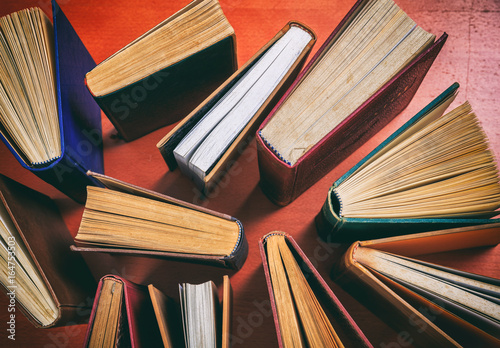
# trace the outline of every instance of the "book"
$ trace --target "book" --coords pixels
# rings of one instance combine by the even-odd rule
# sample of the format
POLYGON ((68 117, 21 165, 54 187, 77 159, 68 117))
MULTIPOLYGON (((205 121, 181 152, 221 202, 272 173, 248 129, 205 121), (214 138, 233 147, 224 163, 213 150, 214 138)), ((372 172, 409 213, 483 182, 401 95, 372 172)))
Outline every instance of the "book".
POLYGON ((494 347, 499 345, 500 323, 498 319, 499 293, 499 280, 435 265, 418 260, 419 255, 483 246, 497 245, 500 241, 500 223, 486 225, 470 226, 357 242, 353 243, 341 260, 340 264, 333 270, 332 275, 341 285, 361 302, 395 329, 407 332, 407 338, 416 346, 471 346, 494 347))
POLYGON ((85 202, 86 185, 97 185, 95 181, 86 175, 87 169, 103 173, 101 117, 99 108, 89 95, 82 81, 86 72, 94 67, 95 63, 70 23, 56 2, 52 0, 53 24, 39 8, 22 10, 0 18, 0 54, 2 67, 0 71, 2 83, 0 91, 0 137, 22 166, 78 202, 85 202))
POLYGON ((182 329, 181 322, 181 317, 179 305, 171 298, 164 294, 153 285, 149 283, 148 290, 154 310, 155 317, 157 321, 164 348, 173 348, 183 346, 183 338, 181 333, 182 329))
POLYGON ((133 140, 161 127, 174 123, 186 115, 231 75, 237 68, 235 35, 217 0, 194 0, 185 7, 115 53, 87 73, 85 80, 91 94, 122 137, 127 141, 133 140))
POLYGON ((243 151, 243 146, 249 143, 249 135, 253 134, 265 115, 269 113, 279 99, 297 76, 315 42, 315 35, 309 28, 300 23, 290 22, 237 71, 164 137, 157 145, 170 170, 179 167, 182 172, 193 180, 200 190, 206 192, 211 190, 228 169, 236 156, 243 151))
POLYGON ((412 98, 447 38, 446 32, 435 42, 435 36, 418 27, 392 0, 359 0, 340 23, 261 125, 257 132, 257 144, 261 189, 277 205, 287 205, 336 166, 404 109, 412 98))
POLYGON ((331 186, 324 205, 316 219, 319 235, 331 241, 351 241, 405 234, 462 226, 492 223, 500 220, 491 218, 499 214, 497 210, 500 205, 500 185, 497 166, 489 147, 487 139, 476 116, 467 102, 444 114, 458 93, 459 85, 455 83, 401 127, 331 186))
POLYGON ((231 296, 231 291, 229 277, 224 275, 223 282, 222 293, 222 297, 219 301, 218 291, 216 285, 211 281, 199 284, 193 284, 185 283, 179 284, 180 303, 183 323, 185 344, 186 348, 198 347, 205 348, 229 347, 230 330, 231 296))
POLYGON ((89 173, 102 183, 107 188, 88 187, 88 196, 79 229, 74 239, 76 245, 72 245, 71 250, 83 252, 97 252, 168 258, 212 264, 235 269, 241 268, 247 256, 248 248, 243 226, 240 221, 230 216, 201 207, 97 173, 89 173))
POLYGON ((18 311, 24 314, 33 325, 38 328, 72 325, 85 322, 88 318, 88 305, 86 300, 92 297, 95 290, 95 282, 81 255, 70 252, 69 247, 72 241, 71 235, 64 222, 55 203, 48 197, 0 174, 0 261, 2 270, 0 277, 3 292, 10 298, 10 304, 19 304, 8 307, 9 319, 15 318, 18 311))
POLYGON ((291 236, 283 232, 275 231, 264 236, 259 242, 259 246, 276 328, 279 347, 341 347, 345 346, 360 347, 372 347, 372 345, 335 295, 291 236))
POLYGON ((134 283, 116 275, 108 275, 101 278, 97 290, 84 342, 84 347, 92 348, 101 347, 161 347, 162 339, 155 315, 152 301, 149 294, 148 287, 134 283))

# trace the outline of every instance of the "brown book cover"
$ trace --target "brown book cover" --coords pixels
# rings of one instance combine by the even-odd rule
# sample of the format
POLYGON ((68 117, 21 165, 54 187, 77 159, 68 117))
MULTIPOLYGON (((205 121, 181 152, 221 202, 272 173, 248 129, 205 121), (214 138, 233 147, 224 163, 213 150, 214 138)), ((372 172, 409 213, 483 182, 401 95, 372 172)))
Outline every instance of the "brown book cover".
POLYGON ((243 227, 240 221, 233 217, 202 207, 165 195, 121 181, 102 174, 89 172, 88 174, 96 179, 109 189, 132 194, 143 197, 180 206, 213 215, 223 219, 233 221, 237 223, 239 227, 240 233, 238 240, 231 254, 225 257, 208 255, 155 251, 142 250, 122 248, 115 248, 78 246, 72 245, 70 250, 82 252, 97 252, 114 254, 157 257, 212 264, 233 269, 240 269, 243 265, 246 259, 248 252, 248 246, 243 227))
POLYGON ((250 141, 248 137, 252 136, 262 121, 264 117, 266 117, 293 82, 299 73, 316 41, 316 36, 310 28, 301 23, 292 21, 287 24, 267 43, 256 53, 240 68, 234 73, 218 88, 163 138, 158 142, 157 146, 171 172, 178 167, 173 152, 175 148, 180 142, 200 120, 236 83, 264 54, 269 48, 289 30, 292 26, 296 26, 305 30, 311 34, 312 38, 290 69, 256 113, 211 170, 209 175, 206 176, 203 182, 196 182, 199 189, 205 192, 210 191, 217 183, 229 168, 234 159, 239 155, 250 141))
POLYGON ((500 241, 500 223, 485 225, 464 227, 364 241, 354 243, 345 254, 337 268, 333 270, 332 276, 348 291, 374 312, 396 329, 407 331, 415 344, 419 346, 460 346, 461 344, 485 347, 496 347, 500 342, 495 338, 449 312, 438 307, 430 301, 376 272, 370 270, 357 262, 355 258, 355 252, 357 248, 370 248, 408 257, 413 257, 419 255, 484 246, 497 245, 500 241), (424 310, 428 313, 439 313, 434 320, 429 319, 417 309, 424 310))
MULTIPOLYGON (((27 250, 33 260, 59 311, 57 318, 51 325, 43 326, 19 302, 19 308, 36 327, 49 327, 71 325, 84 322, 88 319, 88 310, 95 290, 96 284, 81 255, 71 252, 69 247, 72 243, 72 237, 63 220, 55 203, 48 197, 0 174, 0 194, 1 202, 5 207, 27 250)), ((9 288, 2 284, 5 292, 10 293, 9 288)))
POLYGON ((309 275, 308 282, 315 295, 324 309, 327 309, 330 314, 329 317, 333 325, 343 344, 347 347, 373 347, 364 334, 342 304, 295 241, 291 236, 283 232, 275 231, 267 234, 259 241, 259 246, 271 304, 277 335, 279 346, 283 348, 277 311, 267 258, 266 243, 266 239, 270 236, 278 234, 283 235, 290 249, 294 255, 302 270, 309 275))

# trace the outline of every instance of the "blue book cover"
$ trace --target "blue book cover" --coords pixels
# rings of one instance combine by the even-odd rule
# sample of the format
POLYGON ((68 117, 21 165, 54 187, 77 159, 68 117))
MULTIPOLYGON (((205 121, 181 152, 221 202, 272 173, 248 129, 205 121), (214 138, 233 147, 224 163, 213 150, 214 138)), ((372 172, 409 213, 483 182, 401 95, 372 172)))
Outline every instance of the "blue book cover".
POLYGON ((56 74, 56 92, 60 131, 62 156, 46 163, 33 165, 22 158, 11 142, 2 135, 0 137, 23 167, 31 171, 39 177, 76 201, 82 203, 86 200, 86 185, 101 185, 95 180, 85 174, 89 170, 103 174, 102 134, 100 109, 88 92, 84 83, 85 73, 94 67, 95 63, 65 15, 56 2, 52 1, 56 74))

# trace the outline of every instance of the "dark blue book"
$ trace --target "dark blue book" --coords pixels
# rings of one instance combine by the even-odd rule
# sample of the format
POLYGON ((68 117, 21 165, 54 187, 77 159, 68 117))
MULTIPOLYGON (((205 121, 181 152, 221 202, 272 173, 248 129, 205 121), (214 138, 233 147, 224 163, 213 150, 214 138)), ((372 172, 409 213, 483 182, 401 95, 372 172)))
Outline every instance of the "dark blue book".
MULTIPOLYGON (((53 14, 53 33, 49 23, 46 36, 53 38, 53 42, 48 45, 53 50, 52 55, 56 102, 58 117, 60 149, 43 161, 34 161, 24 152, 18 141, 7 129, 5 124, 0 125, 1 138, 23 167, 31 171, 43 180, 52 185, 76 201, 82 203, 86 200, 86 185, 96 185, 97 181, 86 175, 87 170, 103 173, 102 136, 100 109, 88 92, 84 83, 85 73, 94 67, 95 63, 65 15, 56 2, 52 0, 53 14)), ((49 22, 42 13, 41 21, 49 22)), ((31 16, 35 16, 37 9, 32 9, 31 16)), ((10 16, 14 19, 22 10, 10 16)), ((45 115, 41 112, 44 121, 50 115, 45 115)), ((30 137, 30 129, 25 132, 30 137)), ((35 104, 32 108, 39 107, 35 104)))

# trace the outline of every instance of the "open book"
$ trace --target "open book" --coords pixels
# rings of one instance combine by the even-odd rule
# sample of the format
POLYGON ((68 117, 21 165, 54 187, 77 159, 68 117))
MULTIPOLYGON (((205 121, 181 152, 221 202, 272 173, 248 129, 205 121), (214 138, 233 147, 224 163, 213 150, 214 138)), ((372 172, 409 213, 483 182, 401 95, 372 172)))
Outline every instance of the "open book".
POLYGON ((82 82, 85 72, 96 65, 57 3, 53 1, 53 25, 40 8, 25 9, 0 18, 0 137, 20 163, 24 167, 80 203, 85 200, 85 187, 96 183, 84 174, 88 170, 103 172, 100 110, 87 92, 82 82))
POLYGON ((243 265, 247 254, 247 243, 241 222, 232 217, 197 206, 96 173, 90 173, 108 188, 88 187, 88 195, 81 223, 75 241, 78 247, 72 246, 73 250, 166 257, 201 261, 238 269, 243 265))
POLYGON ((231 310, 231 290, 228 276, 224 276, 222 293, 222 297, 219 301, 218 290, 214 283, 210 281, 200 284, 196 284, 183 283, 179 285, 180 300, 185 343, 186 348, 229 348, 230 328, 231 320, 230 316, 231 310))
POLYGON ((81 255, 68 251, 72 241, 71 236, 54 202, 48 197, 1 175, 0 176, 0 283, 13 304, 16 301, 20 307, 11 307, 20 310, 36 327, 46 328, 61 325, 84 322, 88 317, 86 313, 85 300, 91 297, 95 288, 95 283, 81 255))
POLYGON ((277 332, 279 347, 342 347, 346 346, 359 347, 373 347, 357 325, 291 236, 281 232, 271 232, 262 238, 259 245, 277 332))
POLYGON ((182 9, 165 20, 103 61, 86 75, 86 83, 92 95, 124 139, 129 141, 144 135, 158 128, 175 122, 186 115, 236 70, 236 45, 233 29, 227 20, 217 0, 194 0, 182 9))
POLYGON ((415 344, 419 346, 460 346, 494 347, 500 345, 500 280, 457 270, 426 262, 416 259, 418 255, 496 244, 500 243, 500 223, 486 225, 465 227, 358 242, 354 243, 345 254, 338 268, 334 270, 333 276, 351 293, 373 311, 379 315, 397 330, 406 330, 415 344))
POLYGON ((262 187, 269 198, 278 204, 285 205, 289 203, 351 153, 367 139, 399 113, 409 103, 445 40, 446 34, 434 43, 435 36, 422 29, 391 0, 359 0, 331 35, 262 125, 258 132, 259 160, 262 187))
POLYGON ((404 125, 336 182, 331 188, 324 206, 318 218, 318 226, 321 235, 332 241, 364 239, 403 233, 419 232, 455 226, 475 225, 494 222, 489 219, 497 215, 500 204, 500 185, 497 166, 486 137, 471 106, 467 102, 451 111, 443 114, 458 93, 458 84, 454 84, 404 125))
POLYGON ((255 131, 263 117, 270 111, 297 75, 315 41, 315 37, 311 30, 299 23, 290 22, 270 41, 197 108, 159 142, 157 145, 171 170, 178 166, 183 173, 192 178, 201 190, 209 190, 219 179, 235 152, 242 151, 240 143, 249 141, 244 138, 255 131))
POLYGON ((92 348, 115 347, 163 347, 167 348, 192 347, 229 348, 231 303, 231 289, 228 275, 224 276, 221 302, 218 296, 216 287, 212 281, 197 285, 187 284, 180 284, 180 302, 167 296, 152 284, 146 286, 134 283, 117 275, 105 275, 99 282, 86 334, 84 347, 92 348))

